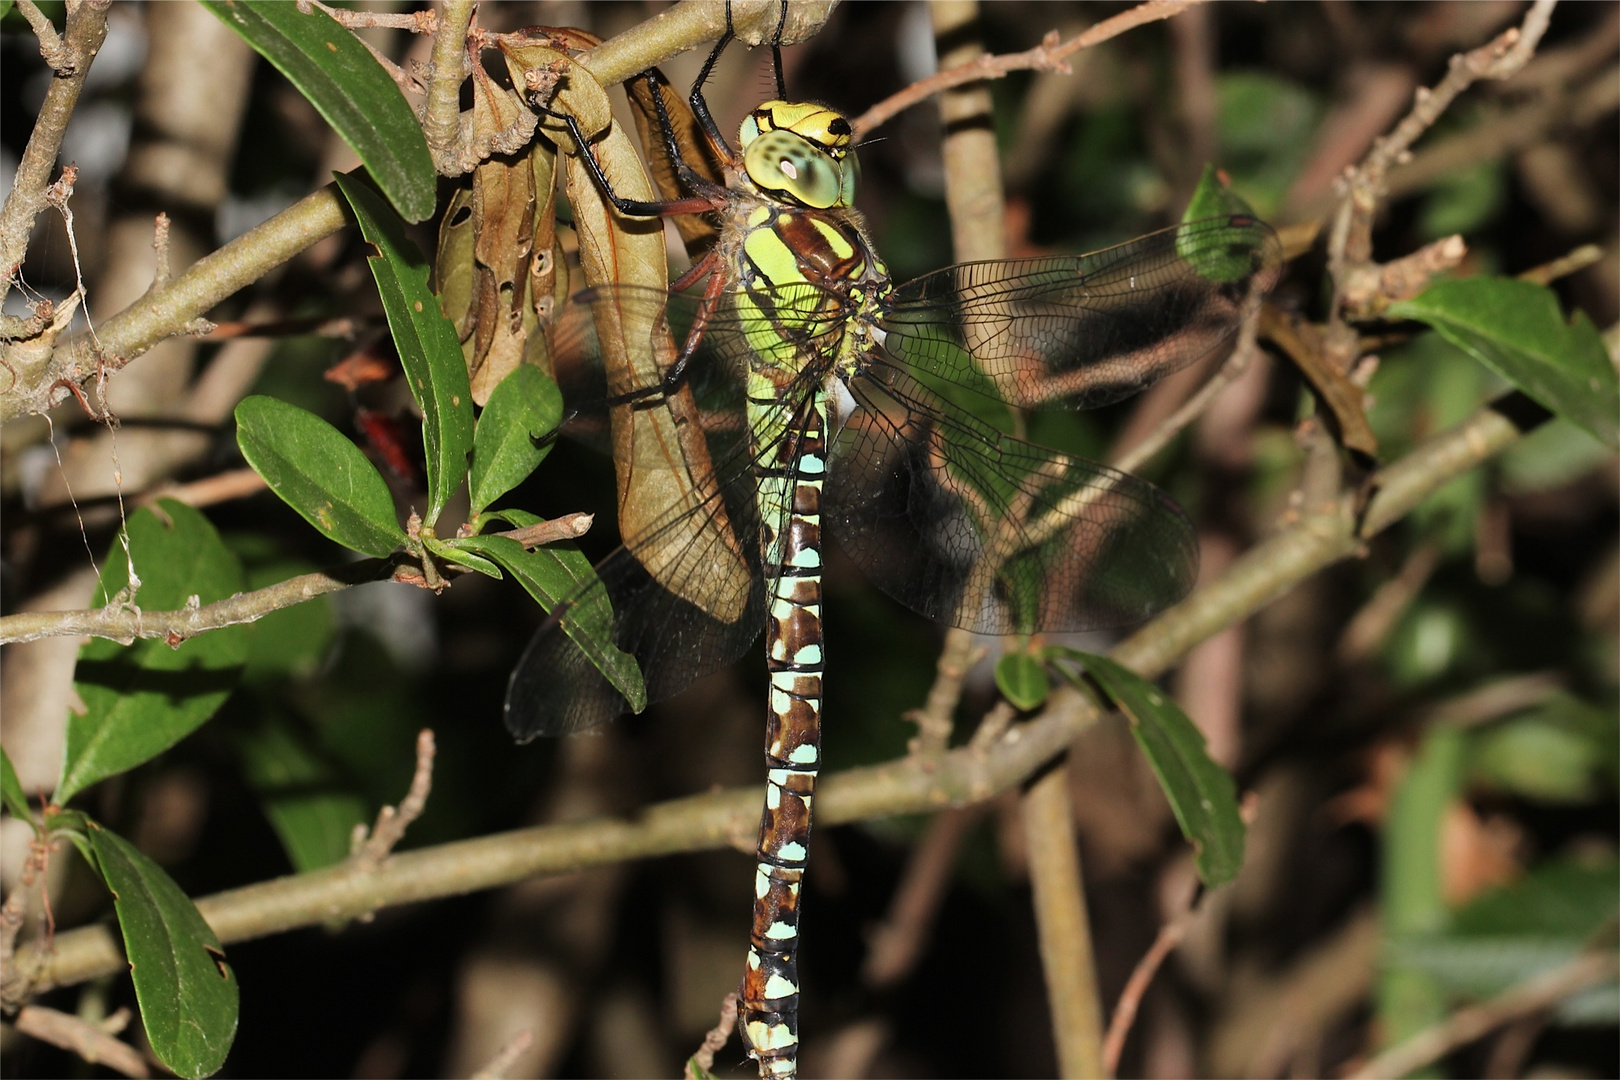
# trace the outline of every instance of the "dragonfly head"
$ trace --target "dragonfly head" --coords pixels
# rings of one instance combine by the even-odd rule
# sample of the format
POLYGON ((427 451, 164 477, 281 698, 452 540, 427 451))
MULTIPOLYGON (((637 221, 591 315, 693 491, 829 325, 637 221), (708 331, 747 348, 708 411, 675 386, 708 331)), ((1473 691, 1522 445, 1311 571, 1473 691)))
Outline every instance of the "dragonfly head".
POLYGON ((859 174, 858 163, 851 146, 853 131, 847 119, 835 111, 817 104, 769 101, 756 108, 742 123, 738 138, 744 154, 744 169, 751 181, 762 190, 809 208, 824 209, 852 206, 859 174))

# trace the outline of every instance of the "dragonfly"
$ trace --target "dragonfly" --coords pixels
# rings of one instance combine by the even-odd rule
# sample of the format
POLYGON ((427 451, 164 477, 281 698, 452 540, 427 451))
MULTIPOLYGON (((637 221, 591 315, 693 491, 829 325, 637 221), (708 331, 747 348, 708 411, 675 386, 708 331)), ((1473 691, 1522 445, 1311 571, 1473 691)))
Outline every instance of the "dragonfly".
MULTIPOLYGON (((553 358, 568 399, 595 398, 622 412, 669 410, 674 428, 699 439, 713 472, 643 512, 589 582, 551 610, 510 676, 504 720, 518 741, 585 730, 659 699, 738 659, 764 631, 768 684, 765 744, 768 786, 758 834, 752 927, 739 998, 742 1037, 763 1078, 795 1076, 799 1037, 799 917, 821 748, 825 655, 822 629, 824 542, 830 536, 877 587, 927 618, 990 636, 1095 629, 1139 623, 1183 597, 1195 581, 1199 556, 1193 524, 1173 500, 1143 479, 1014 437, 1021 409, 1088 409, 1127 397, 1219 348, 1277 281, 1282 253, 1272 229, 1246 213, 1188 222, 1094 254, 957 264, 901 285, 892 282, 854 203, 859 171, 850 121, 827 106, 787 101, 783 91, 748 114, 733 147, 712 119, 701 88, 732 35, 729 25, 697 78, 688 100, 725 183, 709 182, 686 165, 659 95, 664 145, 691 195, 655 203, 615 195, 576 120, 561 113, 602 195, 627 217, 710 212, 719 219, 719 241, 670 291, 601 284, 578 295, 557 328, 553 358), (602 339, 627 327, 640 360, 634 376, 604 374, 602 339), (603 620, 615 647, 639 668, 640 686, 632 692, 581 624, 603 620)), ((630 471, 672 468, 667 444, 630 450, 630 471)))

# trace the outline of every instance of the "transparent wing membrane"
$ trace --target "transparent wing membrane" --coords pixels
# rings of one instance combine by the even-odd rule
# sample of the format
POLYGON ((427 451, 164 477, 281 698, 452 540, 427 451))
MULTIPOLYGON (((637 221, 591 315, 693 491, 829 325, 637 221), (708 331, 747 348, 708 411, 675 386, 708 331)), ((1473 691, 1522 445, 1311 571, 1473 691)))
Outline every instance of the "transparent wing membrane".
MULTIPOLYGON (((559 319, 551 354, 571 412, 565 430, 597 445, 613 447, 623 473, 619 489, 641 505, 620 509, 623 545, 597 565, 597 579, 560 603, 535 632, 508 684, 506 726, 521 741, 585 730, 631 710, 629 702, 601 672, 569 622, 611 610, 612 641, 640 665, 649 702, 673 695, 701 676, 734 662, 758 636, 764 624, 766 591, 781 570, 760 563, 761 522, 755 500, 755 465, 743 419, 740 372, 750 351, 748 337, 762 332, 762 324, 723 309, 712 314, 700 346, 678 375, 670 375, 699 305, 698 298, 632 287, 601 288, 578 293, 559 319), (633 362, 616 370, 603 338, 618 332, 633 362)), ((808 374, 769 414, 781 428, 815 385, 808 374)), ((812 338, 803 346, 821 349, 812 338)))
MULTIPOLYGON (((1125 397, 1208 354, 1225 342, 1277 279, 1282 253, 1269 227, 1239 214, 1189 223, 1092 255, 962 264, 897 287, 881 305, 874 347, 841 372, 857 406, 834 425, 823 514, 831 534, 878 587, 915 611, 941 622, 991 634, 1100 628, 1141 622, 1188 593, 1197 575, 1197 545, 1191 522, 1174 502, 1145 480, 1011 437, 1014 407, 1088 408, 1125 397)), ((568 431, 613 450, 620 474, 622 547, 599 564, 598 579, 557 608, 534 636, 508 687, 507 724, 520 739, 573 732, 610 719, 631 707, 569 631, 569 619, 611 619, 613 641, 640 664, 650 700, 666 697, 740 656, 759 634, 779 567, 762 565, 756 451, 748 437, 744 387, 749 369, 798 373, 755 423, 792 440, 792 418, 829 375, 854 307, 834 291, 799 283, 738 304, 729 292, 707 309, 698 296, 627 287, 589 288, 564 310, 553 333, 556 375, 570 405, 568 431), (702 328, 700 345, 686 349, 694 322, 702 328)))
POLYGON ((861 406, 834 443, 825 512, 835 539, 871 580, 893 598, 936 621, 988 634, 1090 629, 1140 622, 1186 594, 1196 578, 1198 557, 1193 526, 1176 504, 1151 484, 1113 469, 1012 438, 963 412, 942 407, 936 395, 901 371, 889 371, 885 380, 857 379, 851 389, 861 406))
POLYGON ((1272 230, 1250 217, 1230 216, 1185 223, 1094 254, 959 264, 897 287, 884 322, 890 352, 912 369, 988 394, 1020 408, 1088 409, 1128 397, 1213 351, 1259 303, 1280 274, 1281 249, 1272 230))

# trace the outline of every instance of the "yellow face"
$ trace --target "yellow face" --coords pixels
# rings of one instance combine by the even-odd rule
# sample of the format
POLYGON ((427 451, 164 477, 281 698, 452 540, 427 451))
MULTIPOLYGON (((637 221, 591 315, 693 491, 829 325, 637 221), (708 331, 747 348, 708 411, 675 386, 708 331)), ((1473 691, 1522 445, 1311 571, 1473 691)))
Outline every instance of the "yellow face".
POLYGON ((738 139, 744 153, 744 169, 756 187, 809 208, 822 209, 852 206, 859 174, 858 163, 850 145, 853 133, 848 120, 837 112, 817 104, 770 101, 759 106, 742 124, 738 139))

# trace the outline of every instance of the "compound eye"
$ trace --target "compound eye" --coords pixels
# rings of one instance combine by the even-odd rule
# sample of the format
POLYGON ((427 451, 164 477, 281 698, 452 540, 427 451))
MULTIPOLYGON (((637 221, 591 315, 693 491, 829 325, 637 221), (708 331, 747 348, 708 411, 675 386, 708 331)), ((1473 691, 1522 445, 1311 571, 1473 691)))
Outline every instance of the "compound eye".
POLYGON ((744 167, 750 179, 763 190, 782 194, 792 201, 811 208, 822 209, 850 205, 848 199, 854 195, 855 172, 853 155, 844 155, 843 161, 836 160, 811 141, 786 130, 763 131, 747 145, 744 156, 744 167))

